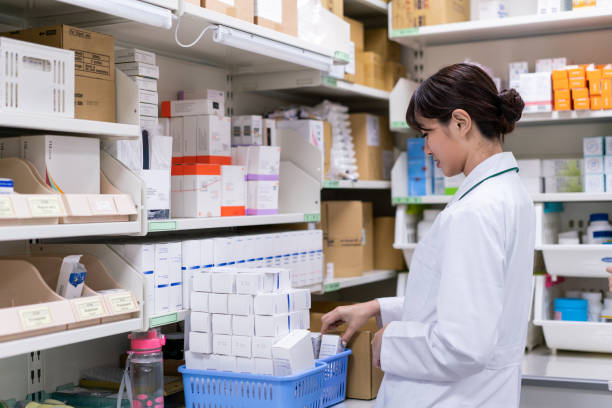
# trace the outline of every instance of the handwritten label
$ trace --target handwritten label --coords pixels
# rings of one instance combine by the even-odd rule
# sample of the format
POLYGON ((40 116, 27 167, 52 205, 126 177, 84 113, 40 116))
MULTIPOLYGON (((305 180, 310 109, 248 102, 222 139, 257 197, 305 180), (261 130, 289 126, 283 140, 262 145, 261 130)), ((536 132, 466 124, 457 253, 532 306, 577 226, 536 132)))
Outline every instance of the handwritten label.
POLYGON ((114 314, 118 314, 127 312, 131 312, 137 309, 136 305, 130 293, 122 293, 120 294, 112 295, 108 295, 107 297, 111 305, 111 309, 114 314))
POLYGON ((62 216, 61 208, 58 197, 40 198, 29 197, 28 200, 30 207, 31 213, 33 217, 55 217, 62 216))
POLYGON ((11 199, 8 197, 0 197, 0 217, 4 218, 5 217, 9 218, 11 217, 15 217, 15 213, 11 199))
POLYGON ((49 325, 53 322, 49 308, 46 306, 42 307, 34 308, 30 309, 20 310, 19 313, 22 325, 25 330, 33 329, 49 325))
POLYGON ((85 320, 99 317, 104 316, 105 312, 103 305, 99 298, 93 299, 86 299, 76 302, 77 313, 79 320, 85 320))

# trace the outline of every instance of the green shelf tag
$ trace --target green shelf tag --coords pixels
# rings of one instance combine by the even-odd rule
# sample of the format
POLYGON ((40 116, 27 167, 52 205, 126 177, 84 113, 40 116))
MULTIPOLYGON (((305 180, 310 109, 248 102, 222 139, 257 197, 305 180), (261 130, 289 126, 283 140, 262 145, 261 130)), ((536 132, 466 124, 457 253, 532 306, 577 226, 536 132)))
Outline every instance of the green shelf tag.
POLYGON ((326 188, 339 188, 339 187, 340 184, 338 180, 324 180, 323 187, 326 188))
POLYGON ((329 283, 324 285, 324 293, 332 292, 340 290, 340 283, 338 282, 332 282, 334 283, 329 283))
POLYGON ((351 62, 350 61, 350 55, 347 53, 340 51, 335 51, 334 55, 334 59, 346 62, 347 63, 351 62))
POLYGON ((323 76, 322 79, 322 84, 326 86, 335 87, 337 87, 337 80, 338 79, 327 76, 323 76))
POLYGON ((416 196, 412 197, 393 197, 392 199, 392 203, 393 205, 412 204, 421 204, 422 202, 422 197, 416 196))
POLYGON ((394 29, 391 33, 391 37, 393 38, 407 36, 414 36, 419 34, 419 27, 413 27, 415 28, 394 29))
POLYGON ((178 321, 178 313, 173 313, 166 315, 162 316, 152 317, 150 319, 150 323, 149 325, 151 328, 166 325, 172 323, 174 323, 178 321))
POLYGON ((176 230, 177 229, 177 225, 176 221, 150 221, 149 224, 149 232, 168 231, 176 230))
POLYGON ((405 129, 409 129, 410 127, 407 123, 406 121, 394 121, 391 123, 391 127, 394 129, 399 129, 397 128, 405 129))
POLYGON ((320 220, 320 214, 304 214, 304 222, 319 222, 320 220))

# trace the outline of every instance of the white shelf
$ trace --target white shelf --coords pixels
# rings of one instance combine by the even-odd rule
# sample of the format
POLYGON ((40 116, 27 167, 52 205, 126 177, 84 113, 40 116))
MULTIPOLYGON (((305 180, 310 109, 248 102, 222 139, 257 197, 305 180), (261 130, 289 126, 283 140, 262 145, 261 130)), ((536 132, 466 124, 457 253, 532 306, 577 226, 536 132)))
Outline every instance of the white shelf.
POLYGON ((597 111, 555 111, 547 113, 525 113, 517 124, 520 126, 541 125, 554 125, 580 122, 580 123, 612 120, 612 110, 601 110, 597 111))
POLYGON ((349 17, 359 17, 377 15, 382 15, 386 16, 388 9, 388 3, 384 1, 380 0, 344 0, 344 14, 349 17))
POLYGON ((34 225, 26 226, 6 226, 0 227, 0 241, 9 241, 35 239, 45 239, 92 236, 115 235, 135 235, 140 233, 141 224, 139 220, 129 222, 99 223, 77 224, 34 225))
POLYGON ((73 134, 80 134, 100 136, 105 138, 120 139, 137 139, 140 135, 140 130, 138 125, 132 125, 126 124, 67 118, 30 114, 8 113, 2 112, 0 115, 0 127, 12 129, 24 129, 38 131, 57 132, 73 134))
POLYGON ((362 276, 340 278, 336 278, 332 280, 328 280, 319 285, 314 285, 311 287, 311 292, 322 294, 336 291, 350 287, 358 286, 385 280, 390 279, 396 276, 398 272, 391 270, 376 270, 364 273, 362 276))
POLYGON ((437 45, 478 41, 487 41, 512 38, 604 29, 609 28, 612 23, 612 10, 592 7, 549 15, 529 15, 513 17, 497 20, 490 20, 472 21, 440 25, 419 27, 414 29, 396 30, 391 30, 391 39, 408 46, 427 45, 437 45))
POLYGON ((148 232, 160 232, 194 230, 216 228, 223 228, 264 225, 281 224, 307 222, 316 222, 321 219, 319 214, 288 213, 288 214, 249 216, 220 217, 210 218, 187 218, 164 220, 150 220, 148 223, 148 232))
POLYGON ((383 190, 387 190, 391 188, 391 181, 364 180, 358 181, 355 182, 346 180, 324 180, 323 184, 323 188, 328 189, 368 189, 383 190))
POLYGON ((141 329, 143 321, 139 318, 132 319, 64 331, 38 336, 4 342, 0 344, 0 358, 5 358, 22 354, 38 350, 43 350, 105 337, 128 332, 141 329))
POLYGON ((544 193, 540 194, 533 194, 532 197, 535 203, 536 202, 587 202, 608 201, 612 201, 612 193, 544 193))
POLYGON ((392 205, 411 204, 446 204, 450 202, 453 196, 424 196, 402 197, 392 197, 392 205))

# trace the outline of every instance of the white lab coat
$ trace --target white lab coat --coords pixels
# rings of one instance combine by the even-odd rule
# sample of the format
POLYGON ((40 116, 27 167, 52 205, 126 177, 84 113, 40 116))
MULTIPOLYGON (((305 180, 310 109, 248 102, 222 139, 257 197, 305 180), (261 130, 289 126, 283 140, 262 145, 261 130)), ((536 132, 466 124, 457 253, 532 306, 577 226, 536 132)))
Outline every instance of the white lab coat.
POLYGON ((377 399, 377 407, 395 408, 406 407, 419 408, 426 407, 449 408, 474 407, 499 408, 518 407, 520 396, 520 366, 524 350, 530 305, 535 237, 535 214, 532 201, 514 170, 482 181, 488 177, 518 166, 511 153, 499 153, 482 162, 468 175, 458 191, 417 247, 412 261, 404 298, 379 298, 382 324, 390 323, 384 332, 381 351, 381 366, 385 374, 377 399))

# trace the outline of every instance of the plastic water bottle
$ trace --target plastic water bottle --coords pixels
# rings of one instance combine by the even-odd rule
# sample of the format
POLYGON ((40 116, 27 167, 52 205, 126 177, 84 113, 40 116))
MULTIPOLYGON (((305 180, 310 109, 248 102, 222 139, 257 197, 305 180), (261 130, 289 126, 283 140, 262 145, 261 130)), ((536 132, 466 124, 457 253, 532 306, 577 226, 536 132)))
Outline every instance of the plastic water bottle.
POLYGON ((164 408, 164 383, 162 346, 165 345, 165 336, 161 334, 157 329, 151 329, 146 332, 135 332, 130 334, 131 346, 128 359, 129 367, 129 382, 131 386, 131 397, 134 408, 164 408))

